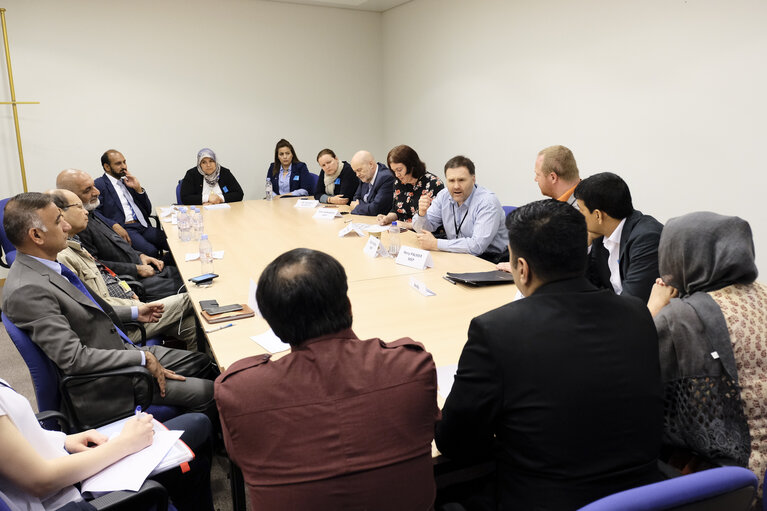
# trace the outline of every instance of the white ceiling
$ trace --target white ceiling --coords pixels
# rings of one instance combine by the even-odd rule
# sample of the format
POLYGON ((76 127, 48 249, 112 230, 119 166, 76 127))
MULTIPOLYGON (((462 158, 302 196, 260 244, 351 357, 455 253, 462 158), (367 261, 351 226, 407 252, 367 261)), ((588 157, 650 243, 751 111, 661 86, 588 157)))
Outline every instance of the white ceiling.
POLYGON ((331 7, 370 11, 379 12, 383 12, 392 8, 406 3, 411 0, 268 0, 270 1, 318 6, 331 7))

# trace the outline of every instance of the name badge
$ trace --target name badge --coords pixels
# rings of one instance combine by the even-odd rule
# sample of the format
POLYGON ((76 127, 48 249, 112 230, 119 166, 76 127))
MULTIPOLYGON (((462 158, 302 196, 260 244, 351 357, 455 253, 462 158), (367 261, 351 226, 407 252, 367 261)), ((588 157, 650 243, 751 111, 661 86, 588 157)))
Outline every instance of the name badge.
POLYGON ((402 246, 396 260, 396 263, 402 265, 416 269, 422 270, 433 266, 433 262, 430 251, 407 246, 402 246))
POLYGON ((300 175, 296 175, 293 177, 293 181, 299 181, 300 177, 300 175))
POLYGON ((334 208, 319 208, 312 218, 328 220, 336 218, 341 216, 339 211, 334 208))
POLYGON ((336 185, 340 184, 340 177, 338 178, 334 181, 334 185, 336 185))
POLYGON ((369 236, 368 240, 364 248, 363 247, 363 251, 368 257, 374 258, 379 256, 384 257, 389 257, 388 251, 386 249, 382 244, 380 239, 373 236, 369 236))
POLYGON ((228 193, 228 187, 226 186, 225 185, 222 189, 222 190, 224 193, 228 193))

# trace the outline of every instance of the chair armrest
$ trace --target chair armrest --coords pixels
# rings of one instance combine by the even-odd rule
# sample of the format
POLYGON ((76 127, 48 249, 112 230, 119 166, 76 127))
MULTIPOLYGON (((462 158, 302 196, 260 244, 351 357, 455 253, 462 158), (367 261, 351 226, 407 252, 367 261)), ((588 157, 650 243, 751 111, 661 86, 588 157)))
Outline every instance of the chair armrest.
POLYGON ((146 480, 138 492, 122 491, 111 492, 88 502, 98 510, 111 511, 129 511, 139 509, 148 509, 152 508, 158 511, 167 511, 168 507, 168 494, 166 489, 159 483, 153 480, 146 480))
POLYGON ((131 366, 102 372, 62 376, 59 386, 61 396, 65 409, 72 412, 71 420, 77 431, 88 429, 102 425, 124 417, 125 416, 107 417, 97 424, 84 424, 77 415, 68 391, 70 384, 76 384, 81 380, 108 377, 117 377, 136 378, 139 380, 133 389, 144 388, 145 390, 137 395, 134 392, 134 399, 137 398, 133 405, 140 406, 145 409, 151 405, 153 397, 154 387, 154 379, 152 375, 145 367, 139 366, 131 366))
POLYGON ((146 330, 142 323, 137 321, 124 321, 123 324, 125 326, 132 326, 138 329, 141 335, 141 341, 139 341, 138 345, 145 346, 147 341, 146 334, 146 330))
POLYGON ((71 429, 71 424, 68 418, 62 412, 52 410, 36 413, 36 418, 44 429, 50 429, 55 426, 50 422, 54 420, 57 421, 61 428, 61 432, 68 433, 71 429))
POLYGON ((149 220, 154 220, 155 224, 155 228, 162 230, 162 226, 158 216, 156 214, 148 215, 148 222, 151 226, 151 222, 149 220))

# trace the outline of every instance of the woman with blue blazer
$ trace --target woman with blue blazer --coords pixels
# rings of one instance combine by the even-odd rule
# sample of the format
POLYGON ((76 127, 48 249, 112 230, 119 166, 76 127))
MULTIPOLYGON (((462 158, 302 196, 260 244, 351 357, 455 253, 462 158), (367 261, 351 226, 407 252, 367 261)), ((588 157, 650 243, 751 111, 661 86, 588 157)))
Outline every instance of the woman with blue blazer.
POLYGON ((349 204, 355 193, 360 182, 349 163, 340 161, 331 149, 323 149, 317 156, 318 163, 322 169, 314 191, 314 197, 322 203, 342 205, 349 204))
POLYGON ((284 139, 278 141, 275 149, 274 162, 271 163, 266 177, 271 181, 273 193, 278 196, 308 196, 314 187, 314 181, 306 165, 299 160, 291 143, 284 139))

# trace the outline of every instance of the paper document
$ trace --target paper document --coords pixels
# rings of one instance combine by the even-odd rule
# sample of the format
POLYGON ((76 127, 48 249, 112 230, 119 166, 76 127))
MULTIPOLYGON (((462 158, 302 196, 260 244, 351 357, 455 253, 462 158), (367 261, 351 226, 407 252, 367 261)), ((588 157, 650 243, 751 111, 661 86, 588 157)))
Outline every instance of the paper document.
MULTIPOLYGON (((170 431, 157 421, 153 419, 155 432, 152 444, 144 449, 126 457, 82 482, 82 491, 105 492, 124 490, 137 491, 146 479, 161 463, 172 450, 177 442, 181 444, 180 450, 186 449, 187 457, 182 456, 179 460, 172 463, 166 464, 166 468, 192 459, 193 454, 182 442, 178 442, 183 431, 170 431)), ((110 438, 116 437, 122 429, 123 425, 129 418, 98 428, 98 431, 110 438)), ((178 450, 173 456, 178 457, 178 450)))
MULTIPOLYGON (((186 253, 185 257, 185 261, 193 261, 199 259, 199 252, 193 252, 191 253, 186 253)), ((212 253, 213 259, 219 259, 217 260, 223 259, 225 251, 221 250, 222 251, 213 251, 212 253)))
POLYGON ((225 209, 229 209, 232 207, 228 204, 224 203, 219 203, 221 204, 217 204, 203 205, 204 209, 208 210, 225 209))
POLYGON ((438 367, 437 366, 438 389, 439 395, 444 399, 446 399, 450 392, 453 385, 455 375, 457 368, 457 364, 452 364, 438 367))
POLYGON ((262 334, 249 337, 270 353, 278 353, 290 349, 290 345, 280 340, 270 328, 268 331, 262 334))

